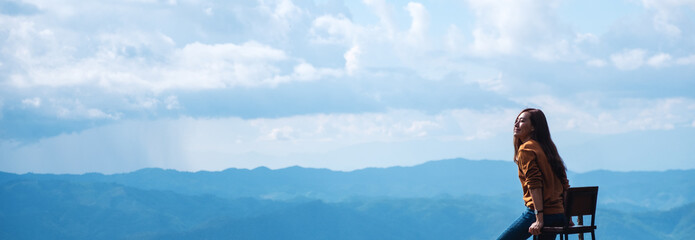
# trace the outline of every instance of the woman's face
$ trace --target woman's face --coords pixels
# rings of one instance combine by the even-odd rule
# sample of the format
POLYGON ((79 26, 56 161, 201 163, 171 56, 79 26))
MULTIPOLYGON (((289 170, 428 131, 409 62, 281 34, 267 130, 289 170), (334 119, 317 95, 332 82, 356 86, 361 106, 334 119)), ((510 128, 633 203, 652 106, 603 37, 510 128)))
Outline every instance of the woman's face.
POLYGON ((534 130, 531 124, 530 115, 532 115, 528 112, 522 112, 517 118, 515 122, 514 129, 514 137, 515 137, 522 140, 522 141, 526 141, 527 139, 533 131, 534 130))

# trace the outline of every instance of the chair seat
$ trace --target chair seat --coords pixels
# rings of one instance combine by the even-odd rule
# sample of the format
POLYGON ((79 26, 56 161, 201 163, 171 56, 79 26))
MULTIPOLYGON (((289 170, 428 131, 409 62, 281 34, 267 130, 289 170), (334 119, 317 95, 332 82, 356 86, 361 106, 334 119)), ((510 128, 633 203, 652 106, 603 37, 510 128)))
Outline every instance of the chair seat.
POLYGON ((553 233, 566 233, 570 234, 574 233, 591 232, 591 231, 596 229, 596 226, 590 226, 576 225, 574 226, 570 226, 565 229, 564 227, 544 227, 542 228, 542 232, 553 233))

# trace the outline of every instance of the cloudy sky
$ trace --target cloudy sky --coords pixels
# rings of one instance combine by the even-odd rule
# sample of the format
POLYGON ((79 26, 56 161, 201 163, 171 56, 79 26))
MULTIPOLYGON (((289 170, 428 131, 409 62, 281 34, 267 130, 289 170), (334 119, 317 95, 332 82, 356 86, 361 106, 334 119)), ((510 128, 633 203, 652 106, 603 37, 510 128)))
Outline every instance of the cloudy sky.
POLYGON ((153 167, 191 171, 241 168, 298 166, 350 170, 371 167, 408 166, 434 160, 453 158, 512 160, 512 125, 518 112, 526 107, 539 107, 547 114, 554 139, 570 171, 580 172, 603 169, 619 171, 695 169, 695 0, 460 0, 456 1, 318 0, 268 0, 224 1, 202 0, 0 0, 0 171, 49 173, 124 172, 153 167))

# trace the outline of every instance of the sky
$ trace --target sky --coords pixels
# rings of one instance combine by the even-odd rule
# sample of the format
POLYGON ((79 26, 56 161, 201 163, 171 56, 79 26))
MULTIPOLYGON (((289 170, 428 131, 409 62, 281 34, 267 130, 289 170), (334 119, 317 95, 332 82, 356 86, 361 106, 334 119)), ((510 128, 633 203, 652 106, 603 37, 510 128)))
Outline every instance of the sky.
POLYGON ((530 106, 545 111, 553 139, 570 172, 601 170, 624 171, 658 171, 695 168, 695 0, 461 0, 457 1, 305 0, 210 1, 206 0, 0 0, 0 171, 16 173, 121 173, 152 167, 185 171, 218 171, 230 168, 283 167, 296 166, 348 171, 370 167, 411 166, 434 160, 457 158, 513 161, 512 130, 517 113, 530 106))

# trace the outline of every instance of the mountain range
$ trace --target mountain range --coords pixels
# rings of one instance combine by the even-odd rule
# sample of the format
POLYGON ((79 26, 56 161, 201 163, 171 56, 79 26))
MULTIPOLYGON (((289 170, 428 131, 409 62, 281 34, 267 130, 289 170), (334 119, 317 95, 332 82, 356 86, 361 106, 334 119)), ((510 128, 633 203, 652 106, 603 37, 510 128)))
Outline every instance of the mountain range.
MULTIPOLYGON (((372 168, 346 172, 296 167, 273 170, 267 168, 245 169, 229 169, 217 172, 183 172, 159 169, 144 169, 130 173, 106 175, 93 173, 79 175, 59 174, 22 174, 0 173, 0 239, 348 239, 491 239, 504 229, 522 210, 521 192, 515 163, 505 161, 473 161, 462 159, 451 159, 430 162, 410 167, 372 168)), ((572 186, 599 186, 598 237, 614 239, 681 239, 695 233, 695 170, 674 170, 659 172, 622 172, 600 171, 568 174, 572 186)))

